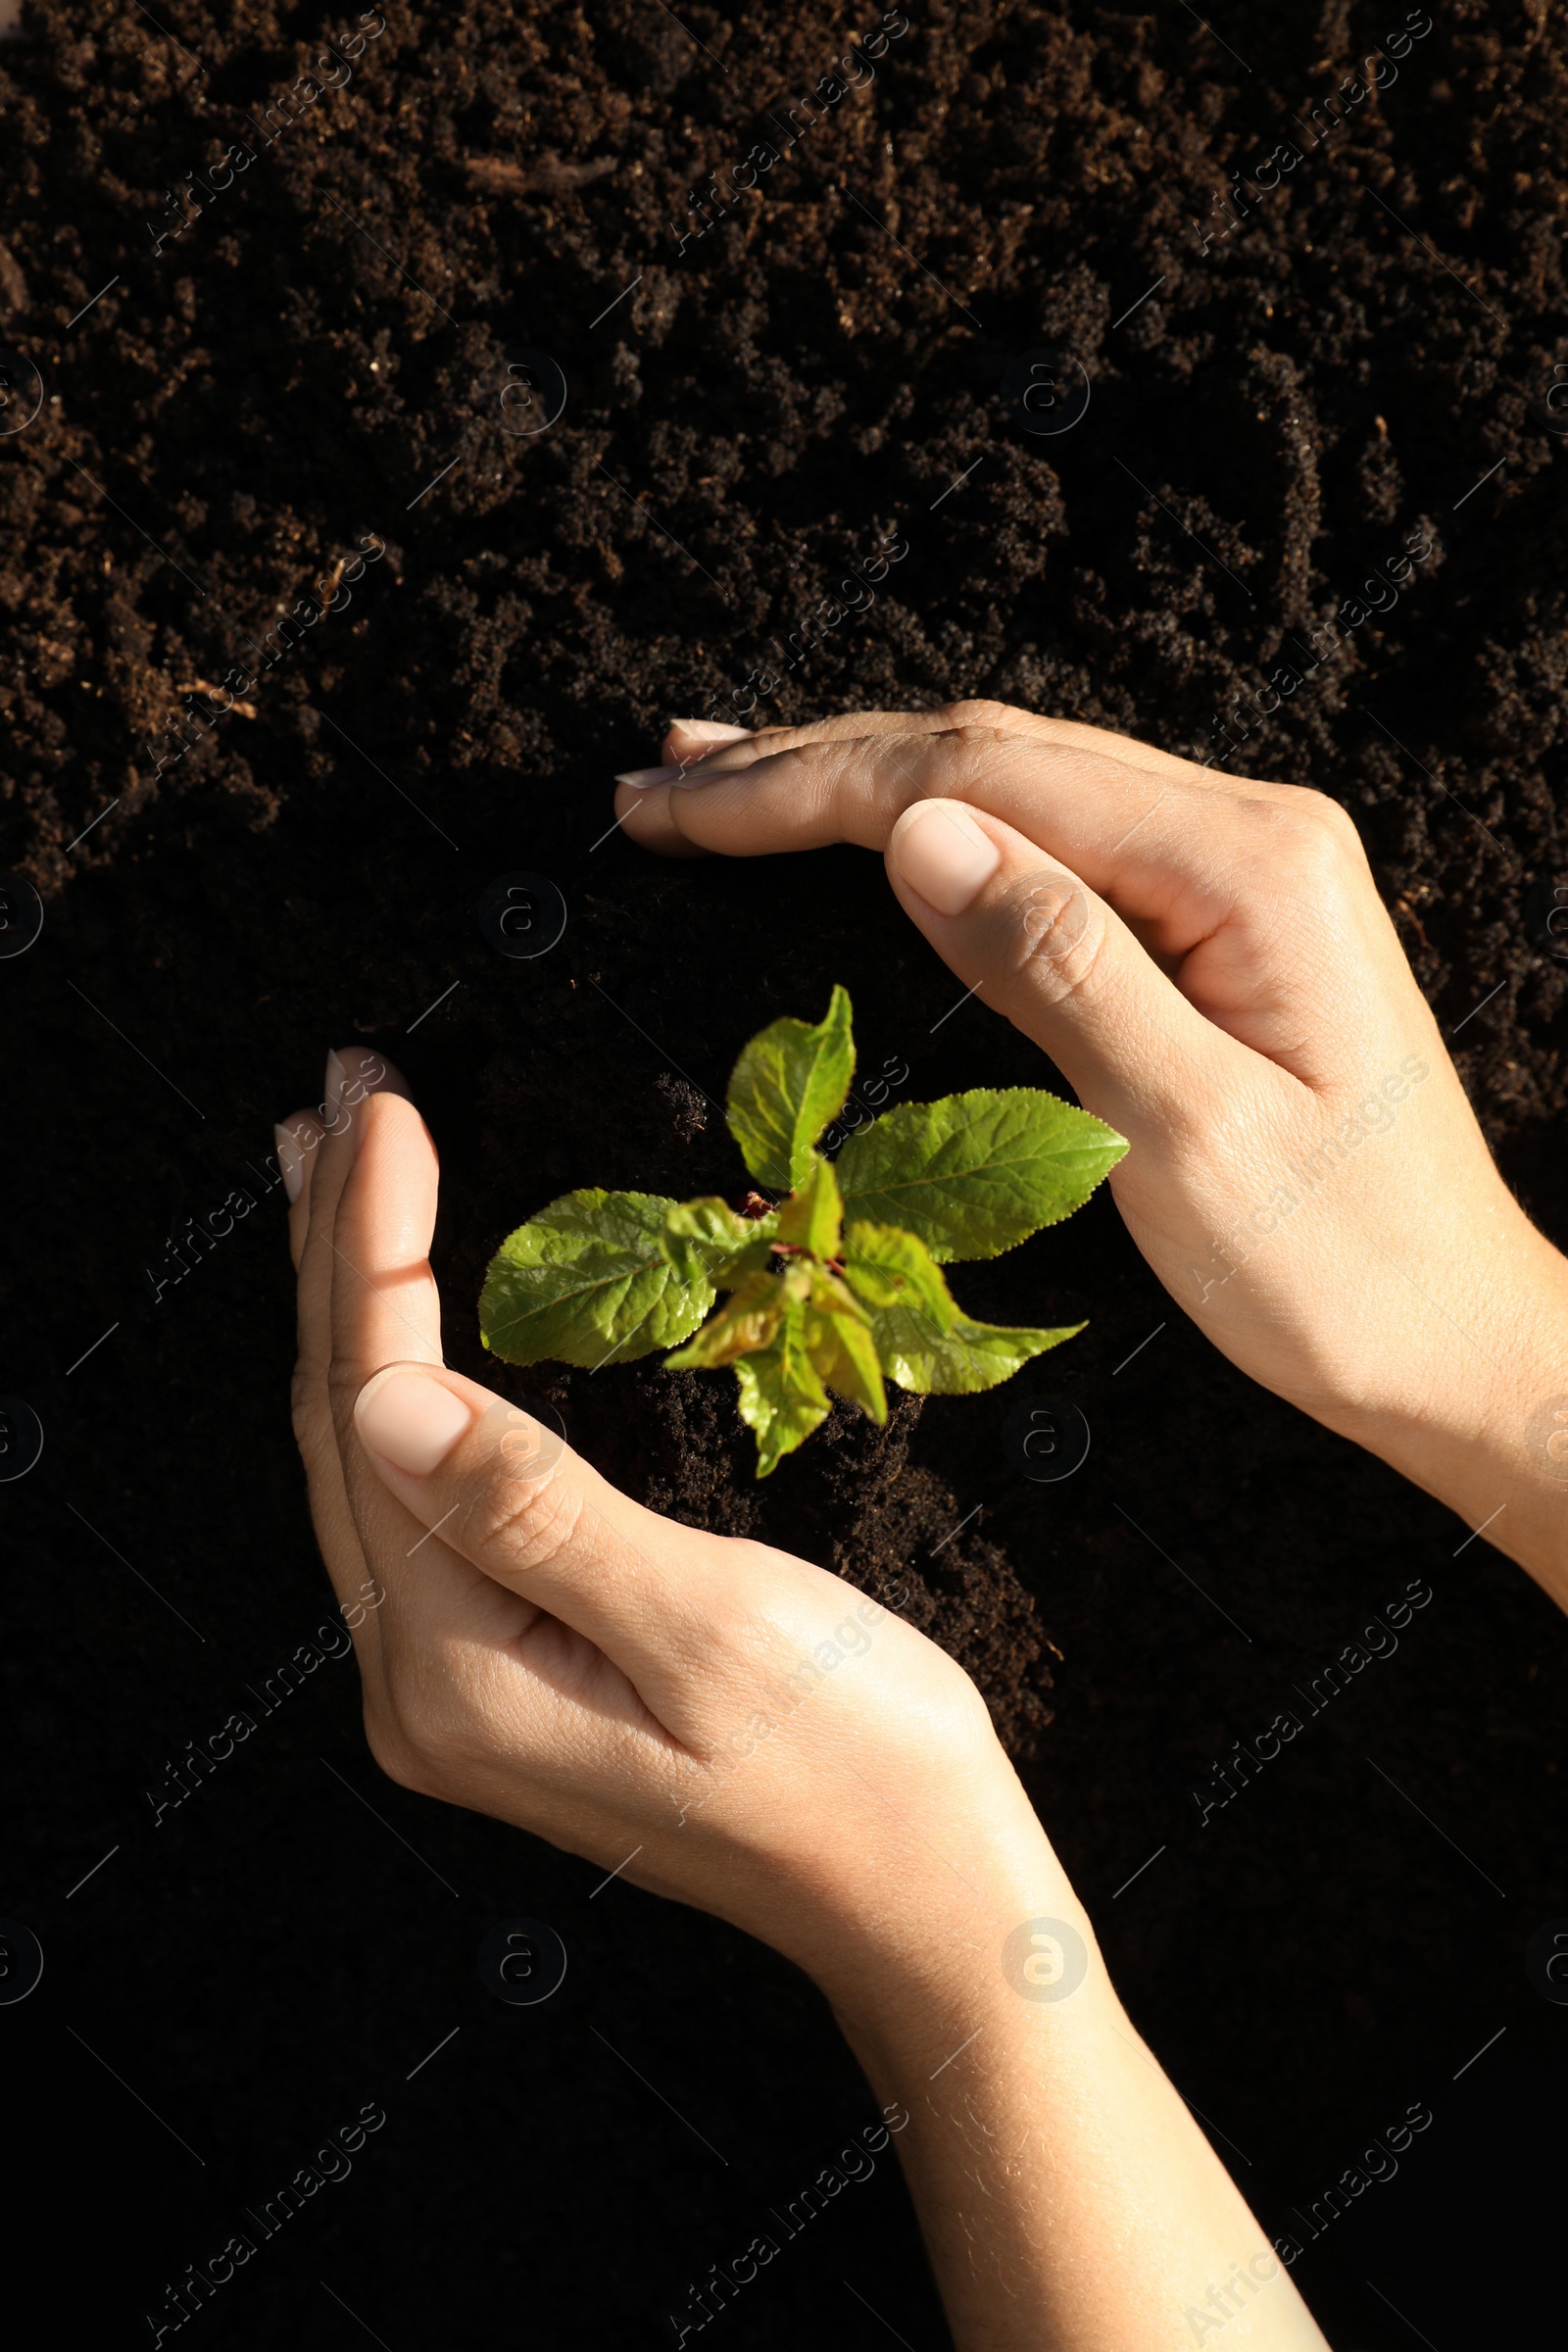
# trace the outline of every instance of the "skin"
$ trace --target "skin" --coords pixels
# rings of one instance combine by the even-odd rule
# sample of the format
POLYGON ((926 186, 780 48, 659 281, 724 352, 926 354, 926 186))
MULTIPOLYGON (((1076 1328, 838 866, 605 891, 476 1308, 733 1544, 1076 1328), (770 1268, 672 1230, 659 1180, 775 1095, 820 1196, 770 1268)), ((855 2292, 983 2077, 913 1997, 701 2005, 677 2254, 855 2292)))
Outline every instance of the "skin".
MULTIPOLYGON (((966 1676, 925 1638, 808 1562, 667 1522, 628 1500, 523 1412, 441 1365, 439 1303, 427 1261, 438 1177, 433 1144, 395 1071, 358 1051, 330 1063, 324 1117, 297 1114, 291 1242, 300 1278, 295 1421, 323 1556, 356 1636, 371 1752, 402 1785, 513 1822, 649 1888, 722 1916, 784 1952, 821 1985, 889 2118, 960 2352, 1156 2352, 1200 2340, 1288 2352, 1324 2342, 1237 2190, 1116 1999, 1087 1919, 966 1676), (392 1406, 405 1434, 444 1422, 412 1469, 384 1450, 392 1406), (1076 1936, 1083 1965, 1052 1977, 1076 1936)), ((663 750, 679 780, 619 790, 625 831, 660 853, 759 855, 850 840, 882 851, 900 903, 963 983, 1041 1045, 1086 1102, 1131 1142, 1110 1182, 1131 1234, 1174 1296, 1236 1363, 1452 1502, 1493 1541, 1567 1600, 1555 1403, 1568 1430, 1568 1271, 1505 1192, 1342 812, 1312 793, 1218 777, 1121 738, 980 704, 926 714, 864 714, 755 737, 676 727, 663 750), (1376 1095, 1355 1144, 1305 1180, 1287 1172, 1376 1095), (1283 1183, 1296 1199, 1265 1232, 1253 1213, 1283 1183), (1426 1076, 1383 1093, 1411 1056, 1426 1076)))

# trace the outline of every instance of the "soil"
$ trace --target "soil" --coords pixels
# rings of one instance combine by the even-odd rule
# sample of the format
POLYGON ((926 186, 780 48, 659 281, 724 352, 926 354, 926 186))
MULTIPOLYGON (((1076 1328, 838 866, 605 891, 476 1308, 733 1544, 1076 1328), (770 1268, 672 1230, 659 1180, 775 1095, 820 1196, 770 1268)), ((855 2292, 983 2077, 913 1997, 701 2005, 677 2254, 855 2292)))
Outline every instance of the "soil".
MULTIPOLYGON (((610 830, 610 773, 651 760, 669 715, 756 708, 769 718, 993 696, 1332 793, 1352 812, 1493 1148, 1531 1213, 1564 1243, 1565 962, 1544 923, 1567 865, 1563 244, 1568 170, 1561 7, 1456 4, 1433 15, 1338 4, 1201 22, 1189 10, 939 4, 849 25, 802 6, 412 9, 165 5, 113 13, 64 0, 1 49, 0 338, 11 350, 0 448, 0 861, 43 896, 42 936, 4 967, 13 1197, 0 1383, 40 1414, 44 1457, 6 1496, 8 1912, 44 1943, 19 2138, 72 2124, 71 2210, 117 2217, 118 2259, 54 2281, 62 2309, 100 2289, 118 2342, 368 2101, 388 2120, 201 2312, 213 2343, 647 2343, 833 2154, 871 2104, 816 1994, 771 1954, 523 1838, 380 1784, 362 1744, 351 1667, 328 1664, 156 1828, 147 1793, 327 1616, 286 1414, 292 1306, 269 1127, 316 1095, 328 1045, 371 1041, 406 1070, 444 1154, 438 1255, 454 1363, 560 1411, 574 1444, 634 1494, 695 1525, 760 1534, 905 1604, 975 1676, 1085 1898, 1139 2024, 1207 2123, 1334 2341, 1381 2351, 1495 2327, 1495 2239, 1529 2242, 1564 2084, 1560 2017, 1525 1972, 1529 1936, 1567 1910, 1559 1835, 1568 1642, 1544 1596, 1446 1512, 1235 1374, 1152 1281, 1102 1194, 1072 1224, 958 1280, 974 1312, 1090 1325, 1014 1388, 1077 1404, 1093 1445, 1071 1478, 1030 1483, 1003 1432, 1018 1396, 901 1402, 883 1434, 845 1410, 761 1488, 727 1377, 502 1370, 479 1352, 473 1300, 499 1237, 569 1185, 733 1192, 741 1173, 713 1103, 747 1035, 850 986, 864 1069, 903 1056, 912 1096, 1052 1078, 907 930, 866 856, 659 865, 610 830), (1434 1593, 1399 1640, 1235 1806, 1200 1830, 1188 1790, 1414 1581, 1434 1593), (518 1915, 555 1924, 570 1968, 545 2007, 504 2008, 474 1972, 482 1935, 518 1915), (524 868, 564 893, 565 936, 535 961, 497 955, 475 918, 485 884, 524 868), (1332 2227, 1292 2220, 1416 2101, 1435 2126, 1332 2227), (153 1303, 172 1241, 242 1187, 258 1204, 153 1303), (742 198, 728 174, 817 85, 817 123, 742 198), (1314 632, 1416 542, 1429 551, 1317 662, 1314 632), (1050 367, 1077 420, 1047 434, 1002 385, 1050 367), (1334 130, 1316 110, 1373 48, 1382 66, 1334 130), (837 587, 903 541, 869 604, 837 587)), ((946 2341, 906 2200, 887 2160, 715 2322, 736 2346, 946 2341)), ((62 2175, 39 2168, 23 2216, 58 2230, 62 2175)))

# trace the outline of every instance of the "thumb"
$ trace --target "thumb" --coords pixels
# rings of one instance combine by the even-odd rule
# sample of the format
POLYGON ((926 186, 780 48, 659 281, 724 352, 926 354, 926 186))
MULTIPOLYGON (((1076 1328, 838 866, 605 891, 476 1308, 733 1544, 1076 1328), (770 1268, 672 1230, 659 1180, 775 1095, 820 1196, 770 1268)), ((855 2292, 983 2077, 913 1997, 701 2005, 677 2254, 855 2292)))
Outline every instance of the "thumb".
POLYGON ((1113 908, 1065 867, 1005 822, 952 799, 925 799, 906 809, 893 827, 885 853, 889 881, 908 915, 960 979, 1049 1054, 1087 1107, 1136 1142, 1214 1102, 1257 1057, 1204 1018, 1156 964, 1113 908))
MULTIPOLYGON (((427 1531, 404 1555, 411 1564, 428 1540, 565 1623, 604 1650, 638 1684, 697 1648, 734 1586, 730 1543, 649 1511, 612 1486, 544 1423, 447 1366, 406 1362, 381 1367, 364 1384, 354 1405, 354 1422, 361 1446, 379 1480, 427 1531)), ((416 1581, 414 1568, 389 1561, 389 1580, 416 1581)))

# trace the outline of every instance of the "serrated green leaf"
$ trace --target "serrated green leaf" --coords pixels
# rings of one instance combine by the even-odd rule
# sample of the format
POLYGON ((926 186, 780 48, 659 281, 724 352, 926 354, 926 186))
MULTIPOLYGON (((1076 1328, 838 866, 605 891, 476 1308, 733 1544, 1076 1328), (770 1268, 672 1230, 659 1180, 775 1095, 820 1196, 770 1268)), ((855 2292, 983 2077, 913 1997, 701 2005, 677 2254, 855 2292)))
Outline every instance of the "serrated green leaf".
POLYGON ((837 1258, 842 1227, 842 1205, 833 1165, 825 1160, 814 1158, 796 1191, 781 1204, 775 1216, 777 1238, 822 1259, 837 1258))
POLYGON ((807 1310, 807 1344, 812 1362, 825 1386, 858 1405, 881 1426, 887 1419, 886 1393, 869 1317, 842 1281, 824 1267, 814 1267, 807 1310))
POLYGON ((940 1268, 920 1237, 898 1228, 858 1222, 850 1226, 844 1242, 845 1279, 853 1294, 871 1310, 903 1307, 929 1320, 938 1336, 951 1331, 958 1312, 940 1268))
POLYGON ((808 1353, 806 1329, 807 1311, 804 1301, 792 1299, 768 1348, 738 1359, 734 1366, 740 1390, 740 1414, 757 1436, 759 1454, 758 1479, 768 1476, 783 1456, 800 1446, 830 1412, 830 1402, 808 1353))
POLYGON ((671 1206, 661 1235, 661 1250, 683 1281, 707 1281, 716 1289, 727 1289, 753 1272, 766 1270, 771 1252, 771 1239, 777 1228, 777 1214, 756 1219, 743 1217, 720 1198, 712 1195, 671 1206))
POLYGON ((721 1309, 685 1348, 665 1359, 665 1369, 718 1368, 735 1360, 738 1356, 764 1348, 774 1335, 789 1301, 782 1282, 765 1272, 753 1273, 736 1289, 721 1309))
POLYGON ((871 1327, 882 1368, 898 1385, 919 1394, 962 1395, 988 1390, 1012 1376, 1025 1362, 1075 1335, 1084 1325, 1048 1329, 998 1327, 972 1321, 960 1313, 947 1334, 938 1333, 927 1316, 902 1307, 871 1314, 871 1327))
POLYGON ((1079 1207, 1127 1149, 1126 1141, 1103 1122, 1041 1089, 974 1090, 930 1103, 900 1105, 849 1140, 836 1164, 846 1212, 852 1219, 893 1225, 916 1234, 939 1262, 994 1257, 1079 1207))
POLYGON ((740 1054, 729 1082, 727 1121, 752 1176, 777 1193, 796 1190, 811 1166, 811 1145, 844 1105, 855 1064, 850 998, 842 986, 835 986, 827 1014, 815 1028, 793 1017, 779 1018, 753 1038, 740 1054))
POLYGON ((659 1245, 666 1216, 680 1204, 666 1198, 590 1188, 563 1195, 506 1239, 489 1266, 479 1305, 481 1336, 487 1349, 517 1365, 551 1358, 594 1369, 612 1355, 623 1362, 679 1343, 700 1325, 715 1299, 706 1280, 682 1281, 659 1245))

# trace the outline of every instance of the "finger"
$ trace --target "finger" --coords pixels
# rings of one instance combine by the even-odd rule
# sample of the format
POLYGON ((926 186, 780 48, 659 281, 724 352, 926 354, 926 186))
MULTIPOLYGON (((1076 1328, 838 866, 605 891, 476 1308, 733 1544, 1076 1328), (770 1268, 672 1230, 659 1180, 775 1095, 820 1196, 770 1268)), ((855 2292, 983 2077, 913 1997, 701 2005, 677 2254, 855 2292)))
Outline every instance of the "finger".
MULTIPOLYGON (((625 771, 616 778, 615 812, 622 829, 642 847, 672 858, 706 855, 715 848, 730 854, 759 854, 729 841, 709 842, 685 823, 674 794, 720 776, 738 777, 758 760, 787 751, 879 736, 916 738, 965 726, 992 727, 1026 743, 1118 757, 1128 765, 1152 775, 1203 774, 1192 763, 1129 738, 1076 722, 1056 720, 985 702, 943 706, 926 712, 874 711, 840 714, 793 728, 764 728, 755 731, 705 721, 675 721, 664 739, 662 766, 625 771)), ((821 846, 793 840, 778 847, 821 846)))
POLYGON ((1334 801, 1307 788, 1227 778, 1176 760, 1154 770, 1106 752, 1035 739, 1008 725, 961 725, 941 733, 826 739, 773 752, 753 744, 722 747, 701 765, 704 780, 668 797, 668 822, 706 847, 745 856, 844 841, 884 849, 899 816, 922 798, 963 802, 1022 834, 1105 901, 1203 1015, 1220 1029, 1317 1087, 1359 1055, 1387 1051, 1392 1006, 1407 1004, 1411 978, 1392 921, 1377 893, 1355 824, 1334 801), (1352 972, 1380 985, 1348 986, 1352 972))
MULTIPOLYGON (((331 1355, 332 1246, 337 1204, 352 1159, 367 1099, 378 1086, 403 1086, 401 1078, 383 1058, 356 1047, 328 1056, 310 1181, 301 1191, 309 1219, 299 1260, 297 1294, 298 1357, 293 1386, 294 1429, 306 1469, 313 1517, 324 1562, 340 1601, 353 1604, 371 1578, 350 1515, 328 1386, 331 1355)), ((373 1650, 374 1631, 365 1637, 373 1650)))
POLYGON ((391 1498, 431 1538, 424 1549, 451 1551, 505 1588, 530 1600, 606 1651, 654 1704, 678 1688, 691 1656, 712 1650, 714 1616, 733 1607, 735 1547, 724 1540, 666 1520, 622 1495, 547 1428, 495 1394, 448 1369, 416 1364, 384 1367, 366 1384, 355 1404, 355 1423, 364 1453, 391 1498))
POLYGON ((889 879, 903 906, 963 984, 1049 1053, 1088 1107, 1127 1137, 1135 1154, 1141 1138, 1168 1137, 1173 1116, 1191 1122, 1245 1095, 1248 1084, 1295 1085, 1205 1019, 1161 970, 1111 907, 1074 872, 1006 823, 952 801, 926 800, 905 812, 893 827, 885 856, 889 879))
MULTIPOLYGON (((1213 824, 1233 822, 1240 804, 1233 792, 1182 772, 1155 774, 1099 750, 1047 745, 1011 729, 959 727, 939 732, 822 738, 776 750, 748 745, 717 751, 683 787, 658 787, 662 819, 697 847, 750 857, 848 842, 882 850, 898 817, 918 799, 937 796, 981 806, 1061 858, 1104 896, 1119 890, 1140 913, 1159 907, 1172 927, 1171 952, 1180 953, 1218 918, 1212 841, 1213 824), (1172 869, 1189 887, 1176 908, 1170 907, 1172 869)), ((625 827, 641 840, 635 808, 625 827)))
POLYGON ((639 844, 667 856, 690 858, 710 854, 684 838, 667 817, 669 787, 679 787, 694 777, 697 767, 717 749, 752 740, 745 729, 707 722, 684 722, 678 742, 674 728, 665 739, 661 765, 622 771, 615 776, 617 824, 626 825, 629 818, 639 844))
POLYGON ((640 847, 665 857, 687 858, 706 857, 711 853, 683 834, 670 814, 671 787, 666 783, 640 784, 622 776, 616 780, 613 804, 618 826, 640 847))
POLYGON ((664 821, 705 847, 743 857, 848 842, 882 849, 903 811, 926 797, 958 801, 996 816, 1064 865, 1109 904, 1204 1014, 1255 1050, 1316 1079, 1323 1039, 1347 1018, 1363 1029, 1371 999, 1346 1006, 1343 974, 1372 959, 1374 969, 1398 968, 1397 942, 1370 882, 1355 826, 1332 801, 1301 788, 1213 778, 1195 768, 1153 773, 1102 753, 1043 744, 1006 729, 962 727, 940 734, 831 739, 772 753, 737 745, 702 763, 707 780, 666 796, 664 821), (1307 887, 1332 864, 1354 879, 1356 889, 1317 895, 1300 943, 1290 958, 1276 953, 1282 891, 1288 880, 1307 887), (1259 989, 1261 970, 1274 972, 1274 984, 1259 989), (1319 1039, 1318 1062, 1304 1040, 1319 1039))
MULTIPOLYGON (((667 764, 688 763, 743 745, 761 746, 766 754, 808 743, 875 734, 940 733, 960 725, 998 726, 1043 744, 1106 753, 1151 772, 1205 772, 1196 763, 1117 732, 987 702, 974 701, 936 707, 926 711, 867 711, 837 714, 790 728, 777 726, 750 730, 703 721, 673 721, 661 756, 667 764)), ((738 750, 733 764, 743 764, 749 754, 738 750)))
POLYGON ((318 1118, 320 1132, 315 1151, 310 1184, 306 1191, 307 1224, 299 1261, 298 1315, 298 1348, 301 1367, 319 1380, 323 1395, 331 1357, 332 1245, 337 1206, 353 1158, 364 1102, 383 1084, 407 1094, 401 1077, 384 1058, 356 1048, 328 1054, 318 1118))
MULTIPOLYGON (((749 729, 705 721, 673 720, 662 745, 661 759, 665 763, 657 780, 678 782, 691 780, 693 764, 710 760, 720 753, 733 753, 738 763, 744 763, 759 746, 767 752, 839 736, 921 732, 938 723, 938 713, 865 711, 830 716, 790 727, 779 724, 749 729), (668 776, 670 766, 681 769, 678 777, 668 776)), ((641 771, 649 782, 654 780, 654 771, 641 771)))
POLYGON ((315 1166, 318 1148, 325 1131, 323 1121, 313 1111, 303 1110, 273 1128, 277 1163, 289 1204, 288 1227, 290 1253, 297 1273, 300 1266, 309 1220, 310 1180, 315 1166))
POLYGON ((440 1299, 428 1258, 437 1205, 439 1168, 432 1140, 413 1102, 378 1089, 360 1107, 331 1234, 331 1350, 327 1389, 346 1502, 361 1549, 388 1595, 378 1634, 388 1657, 428 1644, 463 1600, 474 1598, 486 1580, 471 1566, 419 1541, 425 1535, 367 1463, 354 1419, 355 1399, 372 1373, 390 1362, 442 1363, 440 1299))
POLYGON ((330 1380, 340 1435, 350 1431, 354 1398, 371 1372, 391 1360, 442 1361, 440 1301, 428 1255, 436 1215, 439 1169, 433 1142, 413 1101, 381 1090, 362 1104, 338 1200, 330 1243, 332 1258, 330 1380))

